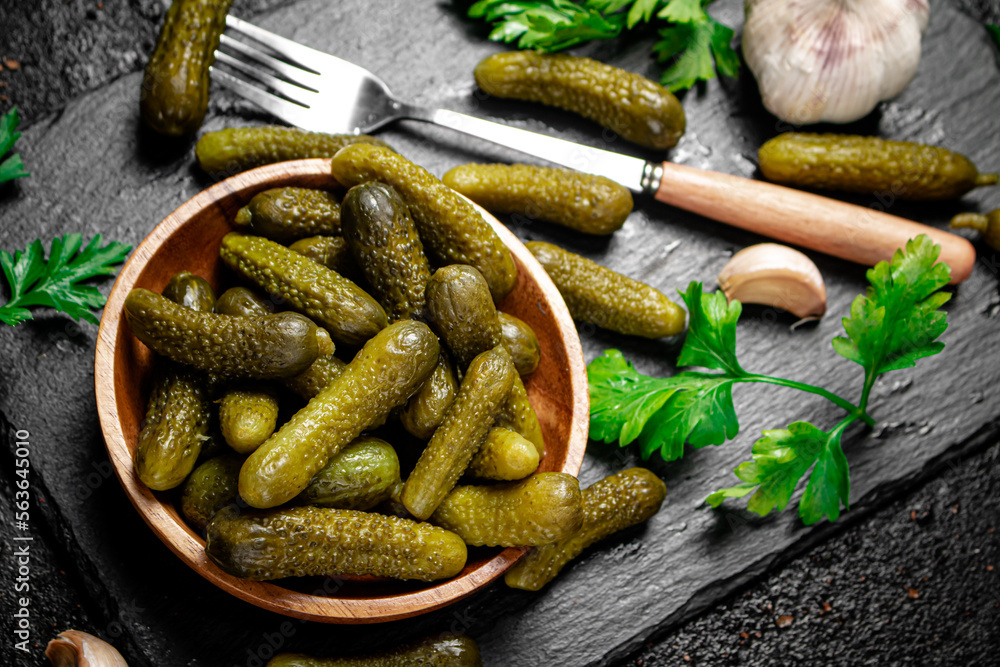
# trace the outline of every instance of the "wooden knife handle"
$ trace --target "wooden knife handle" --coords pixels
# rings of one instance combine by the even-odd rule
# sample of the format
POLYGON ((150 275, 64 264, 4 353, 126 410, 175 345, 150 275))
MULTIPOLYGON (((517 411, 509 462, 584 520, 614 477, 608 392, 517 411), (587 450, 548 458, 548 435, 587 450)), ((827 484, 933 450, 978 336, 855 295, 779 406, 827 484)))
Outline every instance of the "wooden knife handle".
POLYGON ((882 260, 889 260, 897 249, 904 246, 906 241, 920 234, 926 234, 942 247, 940 259, 951 267, 951 284, 961 283, 969 277, 976 259, 974 246, 963 237, 876 210, 765 182, 664 162, 661 183, 654 197, 659 201, 772 238, 871 266, 882 260))

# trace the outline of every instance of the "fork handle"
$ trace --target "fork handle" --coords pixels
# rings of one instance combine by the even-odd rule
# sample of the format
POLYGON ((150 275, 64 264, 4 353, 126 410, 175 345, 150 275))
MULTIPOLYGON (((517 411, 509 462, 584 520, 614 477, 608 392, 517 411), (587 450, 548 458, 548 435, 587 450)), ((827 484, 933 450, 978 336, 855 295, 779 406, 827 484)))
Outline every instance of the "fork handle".
POLYGON ((752 232, 870 266, 892 257, 896 249, 903 247, 908 240, 920 234, 926 234, 942 247, 940 259, 951 267, 951 284, 961 283, 969 277, 976 259, 974 246, 963 237, 876 210, 761 181, 664 162, 660 184, 654 195, 657 200, 752 232))

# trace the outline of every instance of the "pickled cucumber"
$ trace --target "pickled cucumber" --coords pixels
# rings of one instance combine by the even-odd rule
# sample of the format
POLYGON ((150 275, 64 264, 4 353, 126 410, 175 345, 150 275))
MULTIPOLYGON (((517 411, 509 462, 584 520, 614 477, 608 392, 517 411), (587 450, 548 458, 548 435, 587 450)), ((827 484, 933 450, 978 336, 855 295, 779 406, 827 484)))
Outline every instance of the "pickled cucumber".
POLYGON ((414 222, 400 195, 390 186, 381 183, 371 182, 355 186, 348 191, 343 203, 343 234, 356 264, 360 267, 369 286, 391 320, 410 319, 422 314, 425 301, 425 287, 432 273, 414 222))
POLYGON ((252 507, 273 507, 288 501, 305 489, 314 475, 343 447, 358 437, 362 431, 386 416, 392 408, 403 404, 430 375, 437 363, 440 351, 438 340, 425 324, 404 320, 385 328, 372 338, 337 377, 248 458, 240 474, 240 494, 252 507))
POLYGON ((148 290, 134 288, 126 298, 124 312, 129 325, 136 337, 156 352, 173 360, 222 377, 264 379, 292 376, 307 368, 318 356, 317 328, 309 319, 295 313, 286 312, 254 318, 235 317, 192 311, 148 290))
POLYGON ((374 137, 366 135, 333 135, 280 126, 255 127, 230 128, 207 133, 200 138, 196 146, 196 156, 200 166, 204 171, 217 176, 231 175, 253 168, 282 161, 312 158, 330 158, 348 144, 365 143, 389 148, 387 144, 374 137))
POLYGON ((1000 250, 1000 209, 996 209, 985 215, 974 213, 964 213, 954 216, 949 225, 953 228, 972 228, 983 234, 983 240, 994 249, 1000 250))
POLYGON ((216 512, 223 507, 237 500, 237 488, 239 471, 244 459, 242 456, 230 453, 209 459, 195 468, 185 482, 181 497, 181 511, 190 524, 198 530, 203 531, 216 512))
POLYGON ((486 280, 494 299, 498 300, 511 291, 516 281, 517 271, 510 253, 490 226, 473 206, 424 169, 387 149, 358 144, 342 149, 331 162, 332 174, 340 182, 349 187, 373 180, 383 182, 395 188, 409 208, 429 259, 437 265, 466 264, 477 268, 486 280))
POLYGON ((292 251, 297 252, 323 265, 352 280, 362 275, 354 262, 346 242, 341 236, 317 236, 298 240, 289 246, 292 251))
POLYGON ((601 480, 583 491, 583 521, 581 527, 573 534, 547 545, 532 550, 505 575, 505 582, 509 587, 536 591, 552 580, 567 563, 578 556, 586 547, 614 533, 647 520, 658 511, 666 495, 666 486, 654 473, 642 468, 631 468, 601 480))
POLYGON ((556 472, 536 474, 525 480, 486 486, 469 485, 456 487, 441 503, 430 518, 430 522, 456 533, 470 546, 532 546, 550 544, 576 533, 582 525, 583 512, 579 482, 572 475, 556 472))
POLYGON ((446 633, 375 654, 345 658, 320 659, 300 654, 279 654, 269 661, 265 667, 481 667, 482 663, 479 649, 475 641, 463 635, 446 633))
POLYGON ((207 526, 206 554, 220 568, 233 576, 254 580, 269 580, 295 576, 375 575, 401 579, 427 581, 449 578, 459 573, 465 565, 467 554, 466 546, 456 534, 437 527, 404 519, 358 511, 305 506, 261 512, 240 512, 231 505, 219 511, 207 526))
POLYGON ((652 338, 676 335, 684 329, 685 312, 656 289, 601 266, 592 261, 551 244, 540 242, 530 242, 525 245, 541 264, 555 284, 574 319, 590 323, 621 333, 652 338))
POLYGON ((489 431, 482 445, 470 463, 466 472, 476 478, 506 481, 520 480, 535 472, 538 468, 540 457, 534 444, 519 434, 502 427, 493 427, 489 431))
POLYGON ((308 400, 315 396, 341 374, 346 367, 346 363, 332 354, 327 354, 320 357, 304 371, 294 376, 282 379, 282 384, 290 390, 308 400))
POLYGON ((250 290, 244 287, 234 287, 225 291, 218 299, 215 305, 214 312, 219 314, 242 317, 257 317, 273 313, 274 308, 272 303, 261 298, 250 290))
POLYGON ((514 380, 517 375, 509 356, 503 348, 498 346, 477 356, 468 367, 455 399, 428 443, 403 488, 400 500, 410 513, 419 519, 427 519, 451 490, 481 445, 497 413, 509 394, 514 380))
POLYGON ((541 355, 539 342, 532 328, 526 323, 518 318, 503 312, 497 312, 501 329, 501 343, 511 356, 520 376, 532 374, 537 368, 540 362, 541 355))
POLYGON ((264 191, 255 195, 248 204, 238 211, 234 223, 245 232, 283 243, 319 235, 340 235, 341 210, 339 197, 330 192, 302 187, 283 187, 264 191))
POLYGON ((210 82, 209 68, 214 61, 214 54, 225 26, 225 19, 233 0, 173 0, 160 31, 154 50, 145 68, 140 95, 140 116, 147 126, 161 134, 177 136, 193 133, 201 126, 207 110, 210 82))
POLYGON ((830 134, 784 133, 766 142, 759 150, 759 162, 762 173, 768 180, 792 186, 835 190, 865 194, 888 193, 897 198, 915 200, 939 200, 957 198, 976 187, 998 184, 999 174, 980 174, 974 164, 966 157, 943 148, 909 142, 884 140, 876 137, 830 134))
POLYGON ((270 437, 276 427, 279 407, 277 396, 273 389, 262 383, 242 383, 227 390, 219 402, 219 423, 224 439, 231 448, 240 454, 249 454, 270 437))
POLYGON ((428 281, 426 289, 428 319, 453 356, 459 370, 464 370, 477 355, 498 345, 501 341, 501 326, 489 288, 481 273, 471 266, 461 265, 450 265, 438 269, 428 281))
POLYGON ((507 401, 503 405, 496 419, 496 425, 505 427, 519 434, 534 444, 540 458, 544 457, 545 451, 544 439, 539 421, 535 412, 529 401, 526 389, 520 376, 516 376, 507 401))
POLYGON ((441 180, 448 186, 492 212, 519 215, 532 220, 537 219, 566 226, 584 233, 600 235, 610 234, 621 228, 633 207, 633 199, 628 189, 607 178, 566 169, 549 168, 520 164, 469 164, 456 167, 445 173, 441 180))
POLYGON ((307 315, 326 328, 335 341, 354 346, 361 345, 387 324, 386 314, 380 305, 369 295, 348 279, 287 248, 265 238, 231 233, 222 238, 220 255, 227 266, 297 310, 307 315))
POLYGON ((306 488, 295 500, 299 503, 343 509, 368 510, 390 498, 394 489, 400 484, 400 465, 395 450, 388 442, 375 437, 362 437, 352 442, 331 458, 327 465, 311 480, 306 488))
POLYGON ((412 435, 423 440, 429 439, 440 424, 446 412, 453 402, 458 390, 458 381, 451 361, 446 351, 442 351, 438 363, 430 377, 418 391, 409 400, 400 413, 400 421, 404 428, 412 435))
POLYGON ((497 52, 476 65, 474 76, 479 87, 490 95, 538 102, 574 112, 598 123, 629 141, 654 149, 667 149, 677 144, 685 129, 685 116, 680 102, 664 87, 640 75, 585 58, 559 54, 544 54, 534 51, 497 52))
POLYGON ((211 286, 204 278, 194 275, 187 271, 184 271, 174 275, 162 292, 163 296, 180 305, 199 312, 212 312, 216 303, 215 295, 211 286))

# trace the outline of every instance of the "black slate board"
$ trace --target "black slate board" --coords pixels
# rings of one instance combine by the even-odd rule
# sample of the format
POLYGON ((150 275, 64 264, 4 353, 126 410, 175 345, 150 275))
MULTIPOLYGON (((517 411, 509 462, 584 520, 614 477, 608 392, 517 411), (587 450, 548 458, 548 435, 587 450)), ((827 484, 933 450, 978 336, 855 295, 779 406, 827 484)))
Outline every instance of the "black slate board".
MULTIPOLYGON (((652 633, 712 604, 728 591, 829 533, 828 525, 804 529, 791 512, 761 520, 733 506, 714 512, 700 505, 707 492, 732 482, 731 468, 746 458, 755 433, 804 417, 833 423, 836 409, 776 390, 737 390, 742 436, 723 448, 691 452, 680 464, 649 463, 667 482, 671 497, 657 518, 583 559, 541 596, 508 591, 498 584, 467 602, 414 621, 361 629, 302 624, 263 612, 223 595, 182 566, 140 521, 109 473, 93 410, 92 350, 96 328, 47 314, 34 323, 0 331, 0 409, 13 428, 30 429, 41 511, 67 551, 55 556, 76 565, 85 588, 102 603, 101 616, 118 620, 102 634, 126 638, 123 650, 134 664, 251 664, 279 645, 324 653, 365 649, 383 640, 449 629, 469 631, 480 640, 488 664, 606 664, 634 649, 652 633)), ((192 165, 191 146, 181 142, 164 151, 139 130, 136 117, 138 78, 134 73, 71 103, 60 116, 29 128, 20 146, 34 175, 5 192, 0 204, 0 248, 21 247, 33 238, 79 231, 137 243, 158 220, 209 183, 192 165)), ((873 436, 854 432, 845 445, 853 473, 852 515, 859 516, 936 465, 941 457, 995 438, 1000 406, 989 390, 998 382, 996 315, 1000 310, 994 252, 984 248, 973 278, 955 292, 945 354, 878 386, 872 410, 882 423, 873 436)), ((281 8, 255 20, 263 26, 373 69, 403 98, 503 119, 593 145, 607 146, 593 126, 528 105, 477 99, 469 71, 480 58, 498 49, 445 5, 417 9, 388 2, 330 4, 316 0, 281 8)), ((1000 138, 992 113, 997 107, 1000 75, 992 68, 967 66, 993 58, 984 32, 948 3, 934 4, 920 72, 905 94, 859 125, 860 131, 947 145, 988 166, 994 163, 1000 138)), ((611 242, 583 239, 540 224, 513 223, 512 228, 524 239, 554 240, 667 291, 696 279, 710 283, 731 252, 760 239, 646 200, 611 242)), ((741 359, 747 368, 794 377, 816 377, 836 391, 856 391, 861 374, 828 347, 851 300, 864 286, 862 269, 814 255, 827 280, 831 316, 815 327, 789 331, 790 319, 760 310, 750 313, 740 328, 741 359)), ((776 121, 762 112, 748 75, 740 82, 715 82, 684 97, 689 130, 672 156, 676 162, 752 176, 756 146, 776 132, 776 121)), ((448 132, 405 123, 382 133, 385 139, 438 174, 457 163, 517 156, 448 132)), ((589 359, 607 347, 621 347, 646 372, 669 373, 679 344, 629 341, 585 326, 580 333, 589 359)), ((962 205, 891 206, 892 212, 940 225, 954 212, 978 203, 984 210, 1000 204, 997 192, 970 195, 962 205)), ((593 443, 580 478, 585 484, 635 462, 632 452, 593 443)), ((645 43, 596 45, 591 54, 655 77, 645 43)), ((207 130, 264 118, 251 108, 221 94, 215 97, 207 130)), ((733 26, 739 24, 740 2, 719 2, 719 16, 733 26)), ((612 149, 634 152, 618 142, 612 149)))

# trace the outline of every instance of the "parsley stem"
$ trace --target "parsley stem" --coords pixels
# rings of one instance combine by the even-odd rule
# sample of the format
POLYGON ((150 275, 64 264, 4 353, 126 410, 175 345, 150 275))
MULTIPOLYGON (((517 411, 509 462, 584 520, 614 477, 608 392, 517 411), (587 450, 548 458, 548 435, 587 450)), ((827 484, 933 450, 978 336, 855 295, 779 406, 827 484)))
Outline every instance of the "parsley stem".
POLYGON ((756 374, 748 374, 741 377, 736 381, 745 382, 753 382, 764 383, 793 388, 821 396, 847 411, 852 419, 856 418, 860 419, 869 426, 875 426, 875 420, 866 413, 864 409, 829 391, 813 385, 783 378, 756 374))

